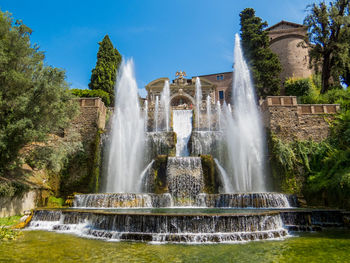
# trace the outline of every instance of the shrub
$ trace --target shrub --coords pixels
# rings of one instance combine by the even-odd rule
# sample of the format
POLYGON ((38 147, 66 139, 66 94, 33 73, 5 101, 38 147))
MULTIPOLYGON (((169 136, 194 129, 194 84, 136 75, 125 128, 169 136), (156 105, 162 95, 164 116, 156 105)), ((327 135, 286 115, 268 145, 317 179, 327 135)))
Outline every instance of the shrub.
POLYGON ((48 200, 47 207, 59 208, 63 206, 64 204, 64 200, 61 198, 57 198, 53 196, 50 196, 48 200))
POLYGON ((86 90, 76 89, 72 89, 70 90, 72 94, 78 97, 97 97, 101 98, 105 105, 108 106, 111 104, 110 96, 107 92, 100 89, 95 90, 91 90, 85 89, 86 90))
POLYGON ((309 94, 311 89, 312 89, 312 84, 310 79, 308 78, 301 79, 289 78, 285 83, 285 92, 287 96, 298 96, 298 97, 307 95, 309 94))
POLYGON ((28 186, 18 182, 12 181, 0 181, 0 197, 10 197, 19 196, 28 190, 29 188, 28 186))

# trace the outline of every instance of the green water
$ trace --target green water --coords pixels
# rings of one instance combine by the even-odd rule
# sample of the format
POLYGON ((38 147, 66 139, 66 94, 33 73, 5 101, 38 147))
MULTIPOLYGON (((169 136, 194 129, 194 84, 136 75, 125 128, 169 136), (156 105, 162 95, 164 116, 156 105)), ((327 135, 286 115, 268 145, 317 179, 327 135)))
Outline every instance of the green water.
POLYGON ((24 231, 22 236, 17 241, 10 241, 0 242, 0 262, 125 262, 239 262, 350 262, 350 231, 338 230, 326 231, 328 232, 306 233, 280 241, 262 241, 237 244, 186 245, 178 244, 163 244, 159 245, 143 243, 125 242, 109 242, 82 238, 71 235, 40 231, 24 231))

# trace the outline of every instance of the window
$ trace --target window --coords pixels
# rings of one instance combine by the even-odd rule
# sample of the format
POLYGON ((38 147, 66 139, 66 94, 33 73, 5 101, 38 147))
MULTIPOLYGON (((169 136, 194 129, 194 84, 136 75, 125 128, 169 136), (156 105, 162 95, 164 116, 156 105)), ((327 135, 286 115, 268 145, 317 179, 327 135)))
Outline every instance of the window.
POLYGON ((220 91, 219 92, 219 99, 222 100, 224 99, 224 91, 222 90, 220 91))
POLYGON ((224 78, 224 76, 222 75, 217 75, 216 78, 218 80, 223 80, 224 78))
POLYGON ((223 74, 222 76, 221 74, 220 79, 223 80, 224 78, 223 74))
POLYGON ((220 75, 217 75, 217 80, 220 80, 220 75))

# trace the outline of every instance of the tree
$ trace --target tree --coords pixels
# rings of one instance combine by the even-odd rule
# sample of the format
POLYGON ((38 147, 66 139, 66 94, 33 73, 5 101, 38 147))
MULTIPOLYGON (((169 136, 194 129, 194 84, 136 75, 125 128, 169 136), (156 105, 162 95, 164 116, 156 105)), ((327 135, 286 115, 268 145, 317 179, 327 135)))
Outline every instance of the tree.
POLYGON ((281 71, 281 67, 279 59, 277 55, 270 50, 269 45, 269 40, 268 33, 264 30, 267 26, 267 22, 262 22, 261 18, 255 16, 255 10, 251 8, 245 8, 240 14, 240 18, 242 46, 245 57, 251 69, 255 86, 259 96, 275 95, 279 95, 280 80, 279 75, 281 71))
POLYGON ((100 46, 97 55, 97 62, 95 67, 92 71, 91 80, 88 87, 92 90, 96 90, 100 89, 108 93, 110 97, 110 101, 113 106, 114 102, 114 88, 116 80, 117 75, 117 71, 121 62, 121 56, 118 51, 118 50, 114 48, 112 43, 110 40, 108 35, 106 35, 103 40, 99 44, 100 46))
POLYGON ((67 126, 70 120, 74 116, 78 109, 76 103, 71 100, 72 96, 65 81, 65 74, 63 70, 49 66, 44 65, 44 55, 35 44, 33 47, 30 42, 31 29, 19 21, 14 22, 13 19, 9 13, 4 13, 0 11, 0 173, 5 171, 15 164, 18 159, 19 153, 23 146, 34 141, 44 141, 47 137, 48 133, 53 133, 67 126))
POLYGON ((313 63, 316 69, 321 65, 322 83, 321 94, 327 92, 330 88, 330 80, 338 81, 340 77, 349 66, 350 62, 349 49, 349 33, 350 23, 349 10, 350 0, 337 0, 329 3, 329 6, 324 2, 317 4, 308 5, 309 13, 304 20, 304 24, 308 27, 308 37, 312 45, 309 52, 310 58, 310 63, 313 63))

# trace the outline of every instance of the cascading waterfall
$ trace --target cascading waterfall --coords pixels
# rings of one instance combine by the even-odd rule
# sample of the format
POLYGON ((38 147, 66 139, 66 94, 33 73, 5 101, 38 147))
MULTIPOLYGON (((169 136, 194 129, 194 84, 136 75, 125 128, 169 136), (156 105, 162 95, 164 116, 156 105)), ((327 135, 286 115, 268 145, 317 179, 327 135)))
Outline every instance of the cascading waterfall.
POLYGON ((154 129, 156 129, 153 131, 158 132, 158 128, 159 112, 159 98, 160 97, 156 96, 155 109, 154 113, 155 127, 154 129))
POLYGON ((188 142, 190 138, 192 130, 192 110, 174 110, 173 113, 173 129, 177 136, 176 151, 176 156, 189 156, 188 146, 188 142))
POLYGON ((197 76, 195 84, 196 90, 195 99, 196 97, 196 119, 197 131, 199 131, 200 127, 201 110, 202 98, 202 92, 200 78, 198 77, 197 76))
POLYGON ((167 163, 168 186, 170 194, 177 199, 183 199, 180 201, 182 205, 193 205, 191 201, 203 191, 204 183, 202 168, 201 159, 200 157, 169 157, 167 163), (185 200, 185 202, 182 201, 185 200))
POLYGON ((256 98, 248 67, 243 57, 239 37, 236 33, 234 56, 234 62, 235 68, 234 73, 233 92, 232 94, 234 107, 233 118, 229 110, 225 112, 225 121, 226 139, 228 151, 228 159, 226 163, 226 171, 233 175, 232 184, 235 191, 240 192, 262 192, 266 191, 264 176, 264 136, 262 123, 256 100, 256 98))
POLYGON ((170 89, 169 82, 167 79, 164 84, 164 86, 163 90, 161 94, 161 105, 163 109, 165 121, 165 129, 168 133, 169 131, 169 125, 170 107, 170 89))
POLYGON ((211 99, 210 95, 208 95, 206 101, 207 118, 208 131, 212 130, 211 129, 211 99))
POLYGON ((134 192, 138 191, 137 187, 142 169, 143 164, 145 135, 144 129, 145 125, 139 103, 138 89, 134 75, 134 65, 132 60, 122 62, 116 87, 115 113, 112 120, 112 131, 111 142, 108 165, 107 192, 134 192))

